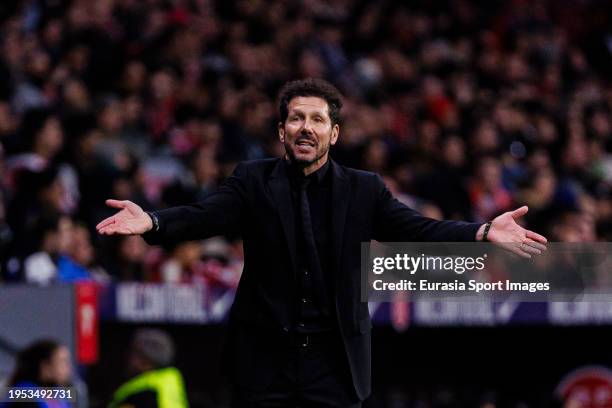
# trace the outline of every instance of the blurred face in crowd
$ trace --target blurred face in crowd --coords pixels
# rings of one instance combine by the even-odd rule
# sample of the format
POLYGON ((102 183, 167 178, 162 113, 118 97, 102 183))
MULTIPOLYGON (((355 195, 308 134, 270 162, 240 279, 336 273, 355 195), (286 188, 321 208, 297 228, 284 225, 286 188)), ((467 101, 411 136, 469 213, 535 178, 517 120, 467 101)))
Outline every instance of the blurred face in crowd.
POLYGON ((109 133, 114 133, 119 131, 123 125, 124 117, 124 111, 122 106, 119 100, 111 100, 102 110, 99 115, 99 123, 102 129, 106 130, 109 133))
POLYGON ((127 124, 136 125, 140 119, 143 113, 143 101, 139 96, 134 94, 129 96, 122 101, 122 108, 123 112, 124 120, 127 124))
POLYGON ((45 77, 49 71, 51 64, 49 56, 43 51, 37 50, 32 53, 29 57, 27 67, 28 73, 35 78, 40 79, 45 77))
POLYGON ((195 159, 193 167, 193 172, 199 185, 204 187, 213 183, 219 175, 219 167, 213 155, 205 149, 200 149, 195 159))
POLYGON ((119 248, 120 254, 121 259, 128 262, 134 263, 138 263, 143 262, 147 250, 145 242, 139 237, 135 235, 130 235, 123 238, 119 248))
POLYGON ((544 169, 538 173, 534 180, 534 188, 536 192, 537 190, 539 196, 549 201, 553 200, 556 189, 557 182, 556 177, 554 173, 551 169, 544 169))
POLYGON ((169 97, 173 94, 175 85, 173 76, 168 72, 162 70, 154 73, 151 79, 151 90, 154 97, 157 101, 163 100, 169 97))
POLYGON ((90 104, 89 99, 88 91, 85 85, 82 81, 76 80, 70 80, 65 84, 64 89, 64 99, 67 105, 73 109, 80 110, 84 110, 88 109, 90 104))
POLYGON ((457 168, 462 167, 465 163, 466 160, 465 155, 465 147, 462 139, 457 136, 450 136, 446 141, 443 147, 443 156, 444 160, 449 166, 457 168))
POLYGON ((373 171, 382 171, 387 161, 388 154, 387 147, 385 143, 379 139, 376 139, 371 142, 367 148, 365 155, 365 167, 373 171))
POLYGON ((41 189, 38 196, 40 201, 42 205, 48 208, 61 212, 63 205, 65 190, 64 186, 58 176, 49 185, 41 189))
POLYGON ((82 226, 78 225, 73 228, 73 236, 72 245, 70 249, 70 257, 79 264, 83 266, 89 266, 92 262, 94 258, 94 251, 92 247, 88 230, 82 226))
POLYGON ((43 383, 51 384, 64 385, 69 383, 71 376, 71 369, 70 352, 65 346, 61 346, 56 349, 48 360, 42 362, 40 366, 40 378, 43 383))
POLYGON ((178 245, 172 254, 172 257, 178 261, 183 267, 189 267, 195 264, 199 260, 202 255, 202 247, 201 243, 197 242, 185 242, 178 245))
POLYGON ((490 158, 486 158, 481 161, 478 173, 479 178, 481 182, 485 189, 489 191, 493 191, 500 185, 501 181, 501 168, 500 164, 496 159, 490 158))
POLYGON ((133 375, 145 372, 155 368, 153 364, 152 364, 147 360, 139 355, 135 350, 131 350, 128 355, 128 364, 127 369, 128 373, 133 375))
POLYGON ((46 121, 40 131, 36 136, 34 150, 45 158, 51 158, 61 149, 64 141, 64 136, 61 124, 58 118, 54 116, 50 116, 46 121))
POLYGON ((66 216, 62 216, 58 223, 57 245, 59 253, 65 254, 69 252, 73 245, 73 230, 74 226, 72 221, 70 217, 66 216))
POLYGON ((126 90, 132 92, 138 92, 142 90, 146 84, 147 75, 147 71, 145 66, 142 62, 138 61, 132 61, 126 65, 123 75, 123 85, 126 90))
POLYGON ((304 168, 305 174, 310 174, 325 164, 328 158, 330 147, 336 143, 339 135, 339 124, 333 124, 329 115, 329 106, 323 98, 309 96, 305 97, 298 96, 290 100, 287 107, 288 115, 285 122, 279 124, 279 140, 284 144, 286 152, 292 162, 297 164, 304 168))

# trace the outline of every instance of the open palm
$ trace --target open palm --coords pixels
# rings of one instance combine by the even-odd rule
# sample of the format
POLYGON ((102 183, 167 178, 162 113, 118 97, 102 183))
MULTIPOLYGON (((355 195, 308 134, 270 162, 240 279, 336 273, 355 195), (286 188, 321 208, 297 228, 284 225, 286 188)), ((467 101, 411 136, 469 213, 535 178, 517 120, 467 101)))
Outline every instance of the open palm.
POLYGON ((122 201, 109 199, 105 201, 107 205, 114 208, 121 209, 118 213, 101 221, 96 227, 98 233, 105 235, 121 234, 122 235, 135 235, 144 233, 152 229, 152 221, 148 214, 144 212, 140 206, 130 201, 126 200, 122 201))
POLYGON ((495 218, 492 222, 488 236, 488 241, 492 242, 522 257, 529 258, 533 255, 539 254, 546 249, 547 239, 543 236, 520 226, 515 220, 526 214, 528 210, 528 206, 523 206, 513 211, 507 212, 495 218))

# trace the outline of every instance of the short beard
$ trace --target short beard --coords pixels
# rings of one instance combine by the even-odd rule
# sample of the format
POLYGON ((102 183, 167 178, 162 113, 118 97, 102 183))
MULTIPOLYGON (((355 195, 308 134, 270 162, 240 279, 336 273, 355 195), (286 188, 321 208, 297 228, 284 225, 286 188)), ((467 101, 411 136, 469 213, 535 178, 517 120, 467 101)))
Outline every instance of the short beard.
POLYGON ((292 150, 286 142, 285 147, 286 155, 291 163, 301 168, 306 168, 311 165, 319 161, 323 157, 330 151, 331 144, 328 144, 322 151, 320 155, 316 155, 313 160, 301 160, 297 159, 292 150))

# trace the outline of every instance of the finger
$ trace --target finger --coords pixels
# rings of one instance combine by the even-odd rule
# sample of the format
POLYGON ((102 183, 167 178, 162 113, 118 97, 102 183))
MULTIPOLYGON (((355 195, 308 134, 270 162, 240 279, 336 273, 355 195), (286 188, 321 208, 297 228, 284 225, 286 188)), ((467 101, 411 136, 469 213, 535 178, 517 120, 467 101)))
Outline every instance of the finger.
POLYGON ((98 230, 98 233, 102 235, 112 235, 114 233, 111 228, 107 227, 105 227, 98 230))
POLYGON ((523 253, 520 249, 520 243, 513 243, 507 242, 509 243, 500 243, 500 246, 506 250, 519 256, 523 257, 523 253))
POLYGON ((111 224, 109 224, 98 229, 98 232, 103 235, 109 235, 113 234, 116 230, 117 228, 115 225, 111 224))
POLYGON ((543 236, 532 231, 528 230, 526 232, 526 236, 531 239, 535 241, 537 241, 543 244, 545 244, 547 243, 547 239, 543 236))
POLYGON ((109 225, 114 223, 115 221, 114 217, 109 217, 105 219, 98 224, 96 225, 96 229, 99 230, 109 225))
POLYGON ((112 235, 117 234, 124 235, 128 235, 131 233, 130 232, 126 230, 126 229, 115 224, 113 224, 102 228, 99 232, 100 234, 107 235, 112 235))
POLYGON ((524 243, 529 246, 532 247, 539 249, 541 251, 546 251, 547 247, 543 244, 534 240, 527 238, 524 243))
POLYGON ((515 219, 520 217, 524 215, 528 212, 528 208, 527 206, 523 206, 511 212, 511 216, 515 219))
POLYGON ((505 248, 511 252, 521 257, 526 258, 531 258, 531 255, 523 250, 521 247, 521 243, 519 242, 512 242, 514 243, 509 243, 502 245, 505 248))
POLYGON ((523 258, 531 259, 531 255, 523 250, 519 247, 516 248, 511 251, 523 258))
POLYGON ((109 199, 105 201, 106 204, 111 207, 121 209, 126 208, 128 205, 129 201, 125 200, 121 201, 119 200, 109 199))
POLYGON ((538 255, 542 253, 543 252, 539 249, 535 247, 531 246, 526 243, 525 243, 519 247, 521 250, 530 254, 538 255))

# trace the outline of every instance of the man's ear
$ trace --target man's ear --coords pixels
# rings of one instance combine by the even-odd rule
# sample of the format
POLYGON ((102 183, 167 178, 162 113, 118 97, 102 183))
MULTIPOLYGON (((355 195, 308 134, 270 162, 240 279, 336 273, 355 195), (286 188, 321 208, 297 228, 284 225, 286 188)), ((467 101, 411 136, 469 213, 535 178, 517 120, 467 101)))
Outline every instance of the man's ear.
POLYGON ((332 129, 331 137, 330 142, 331 145, 335 145, 338 139, 339 135, 339 130, 340 132, 339 125, 337 124, 335 124, 332 129))
POLYGON ((285 142, 285 130, 282 122, 279 122, 278 125, 278 133, 280 142, 283 143, 285 142))

